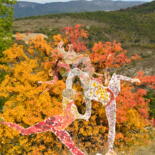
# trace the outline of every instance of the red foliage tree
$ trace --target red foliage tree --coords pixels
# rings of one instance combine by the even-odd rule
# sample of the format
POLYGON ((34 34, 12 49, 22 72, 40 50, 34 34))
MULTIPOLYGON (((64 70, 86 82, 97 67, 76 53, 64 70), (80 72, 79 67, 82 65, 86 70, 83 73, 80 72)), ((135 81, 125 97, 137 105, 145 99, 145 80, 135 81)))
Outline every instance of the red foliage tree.
POLYGON ((86 32, 83 28, 82 30, 82 25, 78 24, 72 27, 68 27, 64 28, 66 38, 67 38, 69 42, 73 45, 73 49, 77 52, 83 52, 87 50, 86 44, 85 44, 83 40, 88 38, 88 35, 87 30, 86 32))

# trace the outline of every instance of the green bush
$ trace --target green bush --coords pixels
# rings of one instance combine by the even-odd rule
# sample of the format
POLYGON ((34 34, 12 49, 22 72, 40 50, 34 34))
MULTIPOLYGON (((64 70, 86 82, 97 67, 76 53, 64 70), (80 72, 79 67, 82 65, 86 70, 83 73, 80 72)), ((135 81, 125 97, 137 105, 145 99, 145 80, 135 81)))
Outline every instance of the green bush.
POLYGON ((13 5, 15 2, 15 0, 10 1, 8 0, 1 0, 0 3, 0 56, 2 56, 2 51, 4 50, 11 44, 12 40, 12 31, 13 15, 13 5))

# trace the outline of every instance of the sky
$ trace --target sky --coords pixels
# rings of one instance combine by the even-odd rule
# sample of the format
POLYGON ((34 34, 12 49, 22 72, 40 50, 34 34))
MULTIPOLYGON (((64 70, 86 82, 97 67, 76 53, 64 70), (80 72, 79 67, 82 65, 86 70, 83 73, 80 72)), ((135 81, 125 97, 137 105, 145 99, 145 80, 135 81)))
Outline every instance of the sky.
MULTIPOLYGON (((42 3, 55 2, 63 2, 72 1, 70 0, 17 0, 20 1, 24 1, 33 2, 42 3)), ((123 1, 144 1, 149 2, 154 0, 120 0, 123 1)))

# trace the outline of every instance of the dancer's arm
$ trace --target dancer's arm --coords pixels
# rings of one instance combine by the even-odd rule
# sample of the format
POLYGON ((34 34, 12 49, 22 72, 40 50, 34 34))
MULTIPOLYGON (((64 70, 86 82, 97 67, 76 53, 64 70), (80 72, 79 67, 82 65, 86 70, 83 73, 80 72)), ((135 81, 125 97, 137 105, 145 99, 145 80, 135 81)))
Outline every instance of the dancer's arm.
POLYGON ((47 84, 51 85, 55 83, 55 82, 59 79, 55 76, 53 80, 47 81, 38 81, 39 84, 47 84))
POLYGON ((135 82, 141 83, 140 82, 140 80, 136 78, 132 78, 125 76, 121 75, 117 75, 117 79, 120 80, 122 80, 134 83, 135 82))

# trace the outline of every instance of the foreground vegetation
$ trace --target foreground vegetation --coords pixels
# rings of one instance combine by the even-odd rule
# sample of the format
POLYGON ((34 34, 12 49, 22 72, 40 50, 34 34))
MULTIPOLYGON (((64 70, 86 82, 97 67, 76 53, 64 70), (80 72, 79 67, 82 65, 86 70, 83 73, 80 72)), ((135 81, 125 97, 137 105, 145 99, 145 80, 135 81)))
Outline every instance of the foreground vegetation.
MULTIPOLYGON (((94 66, 97 72, 103 74, 103 71, 110 70, 112 74, 115 69, 128 64, 133 61, 137 61, 140 57, 136 55, 129 57, 125 54, 128 53, 122 48, 120 43, 114 42, 96 42, 90 49, 89 40, 87 42, 88 34, 84 29, 80 29, 80 25, 76 25, 75 27, 69 27, 65 28, 63 33, 53 36, 51 41, 47 41, 40 37, 30 41, 28 45, 20 41, 8 49, 4 51, 4 57, 1 61, 8 65, 1 65, 1 70, 3 70, 7 73, 0 85, 0 96, 6 99, 0 117, 8 122, 13 122, 25 127, 28 127, 43 120, 48 117, 61 114, 62 110, 62 106, 61 102, 62 98, 62 91, 65 87, 65 81, 67 73, 65 61, 56 48, 59 42, 63 40, 65 49, 67 51, 69 44, 72 44, 74 49, 78 53, 89 55, 94 66), (46 84, 39 84, 38 81, 50 81, 55 74, 59 77, 52 85, 46 84), (60 60, 62 65, 58 64, 60 60)), ((122 90, 117 100, 117 131, 115 145, 116 149, 120 152, 125 150, 125 151, 140 145, 144 145, 152 141, 154 132, 149 119, 149 100, 145 98, 148 92, 145 86, 149 87, 149 89, 153 89, 155 84, 155 76, 146 76, 139 72, 138 78, 142 81, 141 85, 135 87, 131 84, 126 82, 122 83, 122 90)), ((31 136, 22 136, 16 131, 3 125, 0 125, 0 140, 1 142, 0 149, 3 154, 53 154, 57 155, 62 154, 68 154, 68 150, 62 144, 54 135, 49 132, 29 135, 31 136)), ((98 102, 93 102, 92 115, 89 121, 77 120, 72 123, 67 129, 81 149, 88 153, 103 152, 106 148, 106 143, 108 131, 106 118, 104 109, 98 102)), ((81 93, 76 98, 76 104, 80 112, 84 114, 85 107, 81 93)), ((74 87, 78 92, 82 91, 79 81, 77 79, 74 87)))

